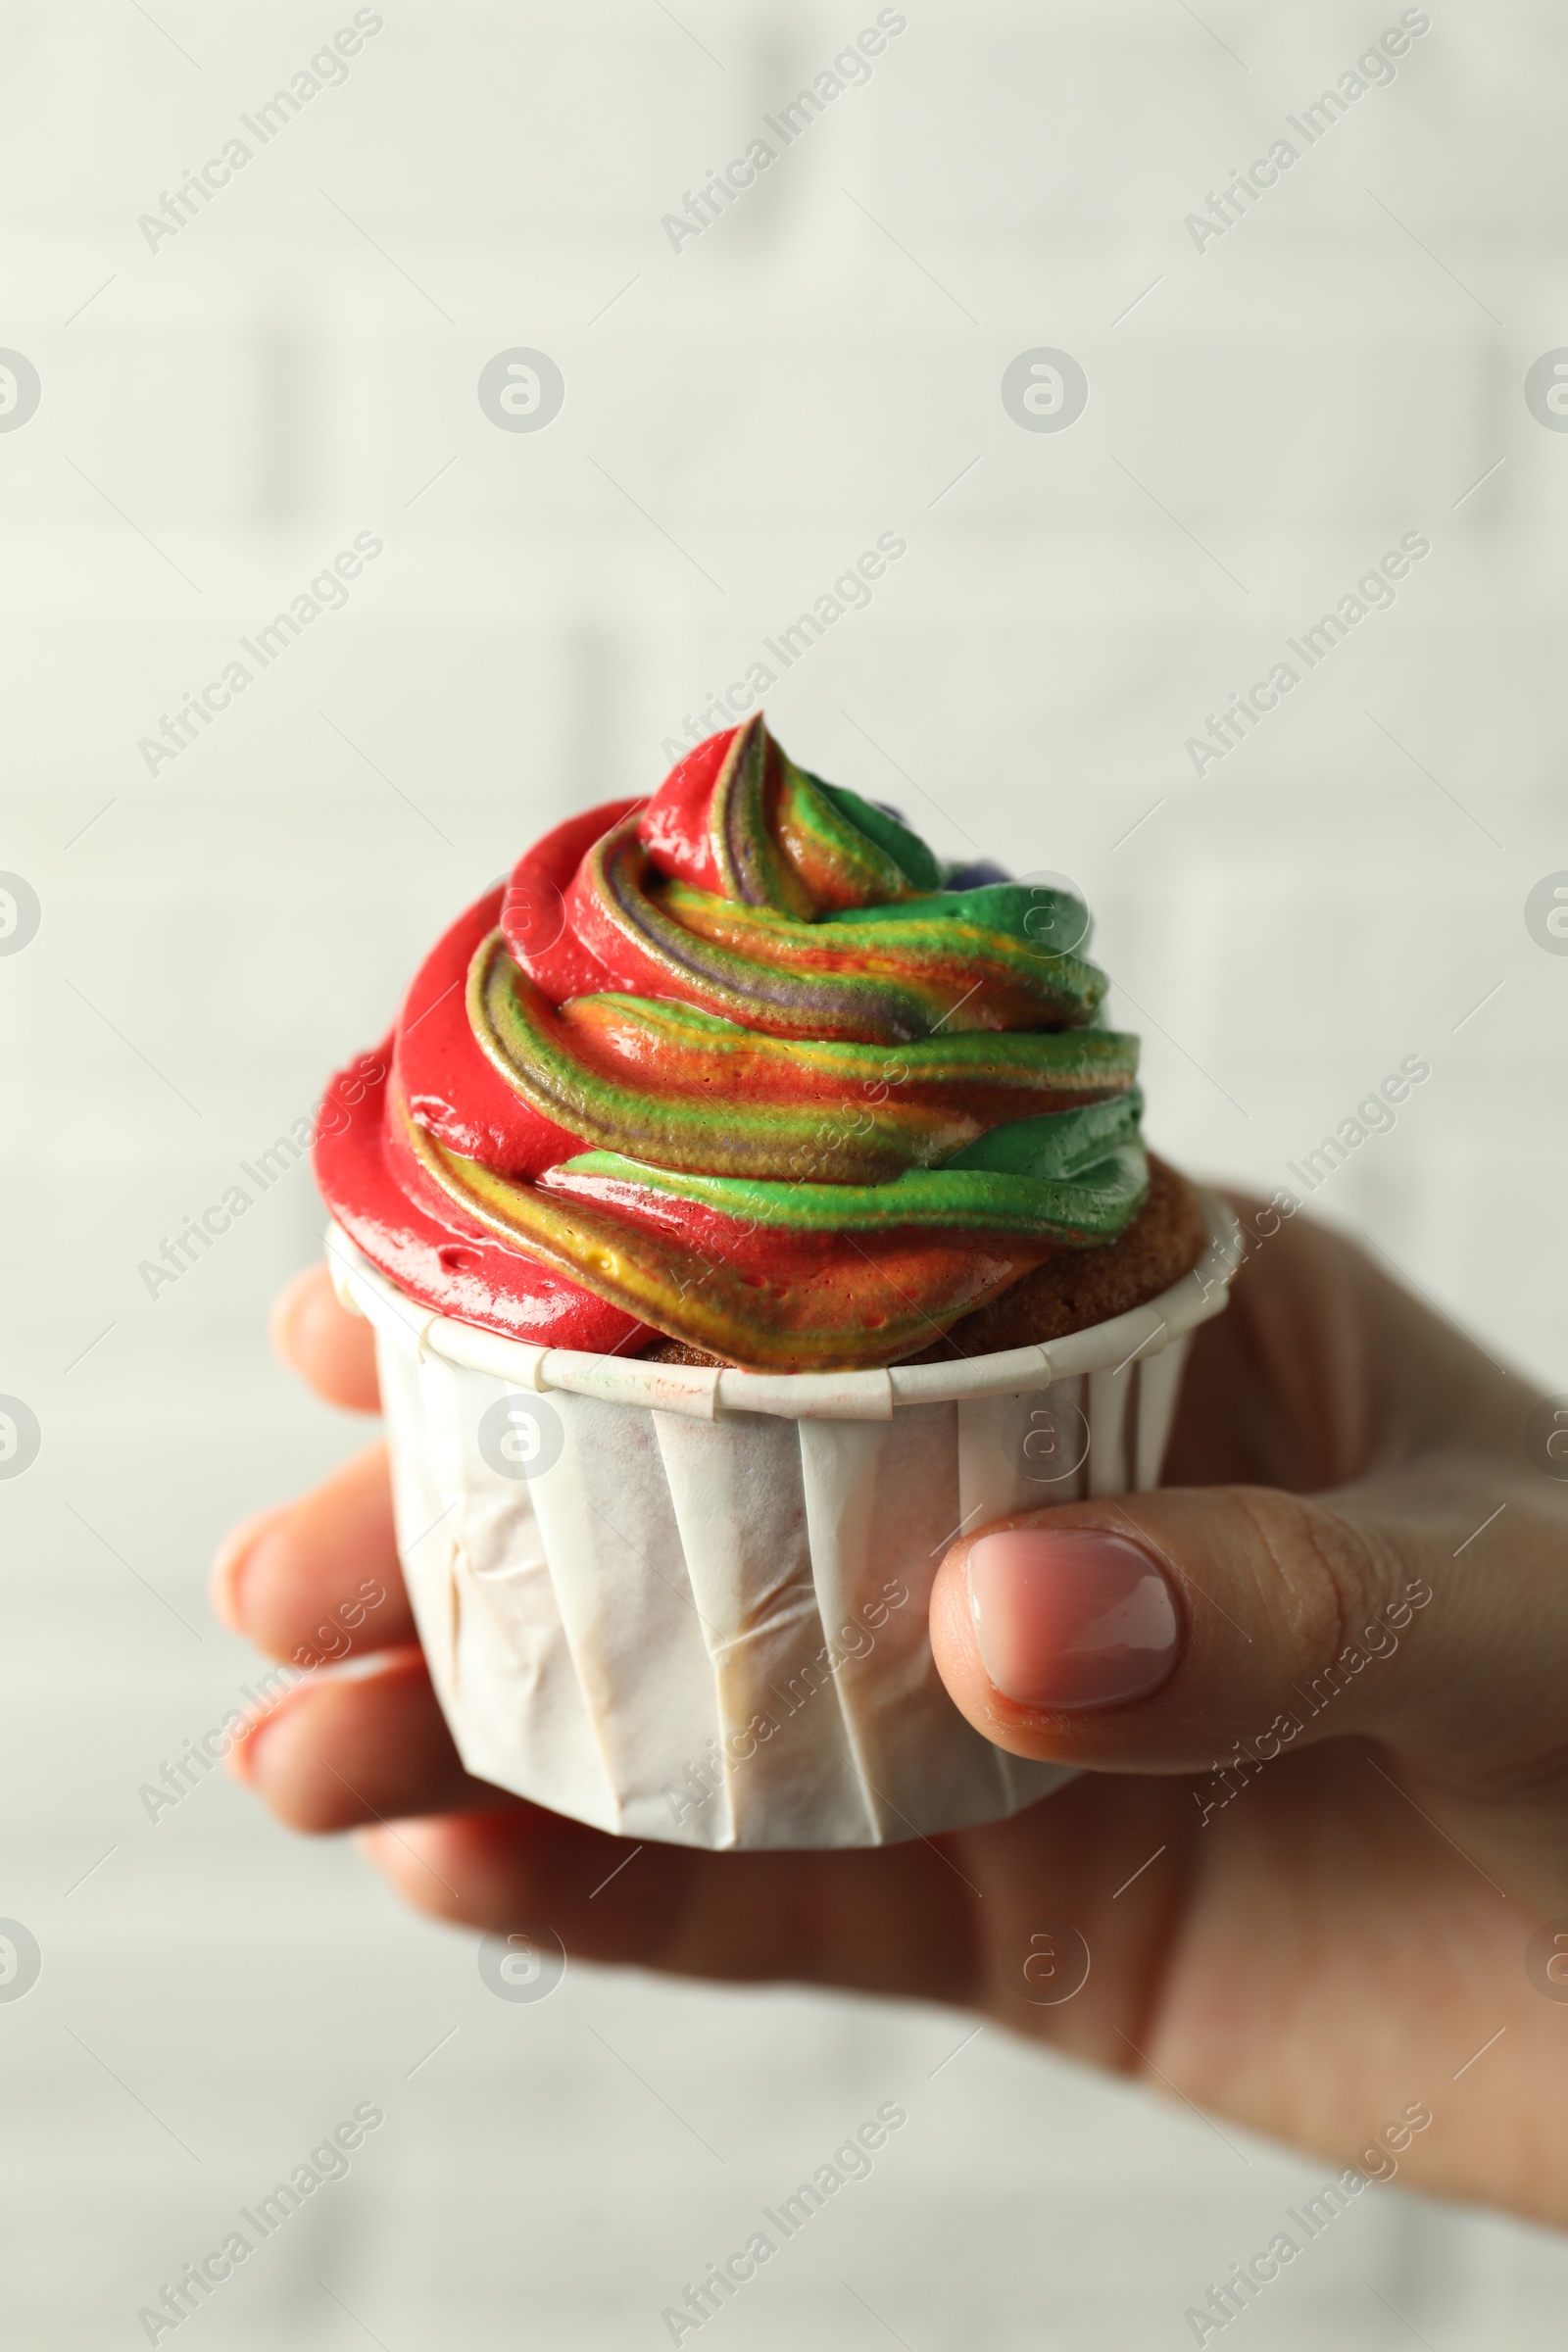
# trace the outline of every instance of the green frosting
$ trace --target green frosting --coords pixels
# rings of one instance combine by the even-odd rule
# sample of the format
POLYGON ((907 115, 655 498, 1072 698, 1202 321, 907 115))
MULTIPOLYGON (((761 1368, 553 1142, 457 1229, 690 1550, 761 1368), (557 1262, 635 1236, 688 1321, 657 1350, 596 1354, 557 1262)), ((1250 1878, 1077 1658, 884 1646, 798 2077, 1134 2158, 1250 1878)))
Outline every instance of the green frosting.
POLYGON ((571 1179, 587 1179, 583 1190, 598 1193, 608 1184, 633 1187, 658 1199, 689 1202, 753 1225, 846 1234, 904 1226, 1037 1235, 1067 1244, 1091 1244, 1113 1238, 1135 1214, 1148 1189, 1147 1158, 1137 1139, 1140 1102, 1136 1089, 1116 1099, 1013 1123, 983 1138, 938 1169, 909 1169, 884 1184, 830 1184, 717 1177, 670 1171, 609 1151, 578 1154, 545 1179, 549 1189, 572 1190, 571 1179))
POLYGON ((942 871, 939 861, 922 839, 892 815, 846 787, 832 786, 813 776, 811 780, 866 837, 889 856, 918 892, 935 892, 942 887, 942 871))
POLYGON ((944 1164, 944 1170, 975 1169, 1042 1179, 1072 1177, 1107 1152, 1138 1141, 1144 1100, 1141 1088, 1133 1087, 1121 1096, 1059 1112, 1038 1114, 995 1127, 953 1154, 944 1164))

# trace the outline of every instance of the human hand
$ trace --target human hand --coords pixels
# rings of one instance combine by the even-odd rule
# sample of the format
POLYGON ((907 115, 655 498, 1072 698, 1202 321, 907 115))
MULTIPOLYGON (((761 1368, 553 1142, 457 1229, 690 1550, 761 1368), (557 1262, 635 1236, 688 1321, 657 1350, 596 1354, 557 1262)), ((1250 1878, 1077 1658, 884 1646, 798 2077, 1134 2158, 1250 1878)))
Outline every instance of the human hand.
MULTIPOLYGON (((1162 1490, 1026 1514, 958 1543, 945 1558, 931 1605, 934 1655, 955 1701, 987 1737, 1012 1751, 1083 1767, 1087 1776, 1006 1823, 873 1851, 718 1854, 672 1846, 623 1842, 513 1798, 464 1773, 429 1686, 398 1566, 382 1448, 358 1457, 299 1503, 236 1528, 214 1568, 219 1614, 279 1658, 319 1650, 368 1582, 386 1593, 353 1636, 363 1672, 300 1681, 233 1750, 234 1767, 281 1819, 310 1832, 361 1827, 366 1851, 411 1904, 458 1923, 549 1922, 573 1956, 737 1982, 783 1978, 962 2004, 1066 2052, 1366 2172, 1568 2223, 1568 2150, 1556 2121, 1568 2080, 1568 2001, 1549 1998, 1539 1928, 1555 1914, 1568 1951, 1568 1492, 1531 1463, 1525 1433, 1538 1396, 1328 1231, 1299 1218, 1271 1229, 1239 1277, 1229 1311, 1196 1336, 1162 1490), (1042 1967, 1070 1970, 1077 1937, 1093 1962, 1074 1997, 1040 2006, 1042 1967), (1030 1932, 1045 1920, 1062 1929, 1030 1965, 1030 1932)), ((372 1341, 316 1269, 290 1286, 273 1316, 278 1348, 320 1396, 360 1410, 375 1406, 372 1341)))

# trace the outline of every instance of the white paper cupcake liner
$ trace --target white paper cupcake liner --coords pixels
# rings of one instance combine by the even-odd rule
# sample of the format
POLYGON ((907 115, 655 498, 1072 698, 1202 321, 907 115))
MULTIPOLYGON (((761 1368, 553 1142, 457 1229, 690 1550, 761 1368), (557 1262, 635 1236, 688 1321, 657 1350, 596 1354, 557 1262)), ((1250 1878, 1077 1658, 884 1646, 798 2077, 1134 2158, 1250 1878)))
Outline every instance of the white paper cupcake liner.
POLYGON ((1199 1267, 1150 1304, 1047 1345, 956 1361, 844 1374, 761 1375, 531 1347, 429 1312, 372 1267, 335 1225, 326 1246, 340 1298, 374 1324, 401 1558, 431 1677, 466 1768, 480 1778, 612 1834, 717 1849, 872 1846, 1005 1818, 1071 1777, 1064 1768, 1015 1758, 986 1741, 956 1709, 935 1670, 926 1627, 930 1590, 944 1550, 958 1534, 1019 1509, 1157 1485, 1190 1332, 1224 1306, 1241 1236, 1225 1204, 1202 1193, 1210 1244, 1199 1267))

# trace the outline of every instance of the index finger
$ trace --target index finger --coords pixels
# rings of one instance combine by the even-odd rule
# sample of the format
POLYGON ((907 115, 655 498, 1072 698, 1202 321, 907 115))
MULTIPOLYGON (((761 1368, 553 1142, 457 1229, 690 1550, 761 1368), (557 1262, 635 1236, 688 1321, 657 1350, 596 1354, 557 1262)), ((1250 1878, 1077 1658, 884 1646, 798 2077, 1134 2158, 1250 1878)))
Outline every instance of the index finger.
POLYGON ((318 1263, 295 1277, 278 1296, 270 1318, 270 1334, 276 1352, 321 1398, 345 1408, 372 1412, 380 1410, 371 1324, 343 1307, 336 1297, 327 1266, 318 1263))

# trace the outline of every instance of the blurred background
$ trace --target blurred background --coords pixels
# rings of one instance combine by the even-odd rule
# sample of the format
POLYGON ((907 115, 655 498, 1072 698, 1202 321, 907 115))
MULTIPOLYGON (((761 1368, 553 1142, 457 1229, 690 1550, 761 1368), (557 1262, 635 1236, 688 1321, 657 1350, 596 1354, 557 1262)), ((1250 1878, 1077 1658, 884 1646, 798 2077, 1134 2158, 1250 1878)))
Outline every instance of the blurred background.
MULTIPOLYGON (((906 9, 678 0, 219 7, 214 0, 7 4, 0 84, 0 1008, 6 1115, 0 1383, 19 1441, 0 1470, 0 1912, 37 1941, 42 1976, 0 2009, 7 2342, 77 2351, 146 2340, 136 2314, 362 2102, 386 2121, 192 2323, 214 2347, 664 2342, 661 2310, 883 2100, 906 2105, 909 2128, 721 2320, 734 2347, 1157 2347, 1191 2340, 1183 2314, 1326 2170, 939 2012, 784 1990, 724 1993, 582 1967, 540 2004, 493 1999, 467 1937, 405 1917, 346 1842, 290 1838, 218 1772, 151 1819, 142 1789, 254 1687, 259 1662, 209 1616, 204 1572, 220 1531, 367 1441, 287 1382, 262 1336, 270 1295, 319 1248, 322 1210, 295 1167, 172 1285, 138 1272, 312 1104, 327 1070, 382 1036, 418 954, 545 827, 588 801, 647 790, 759 660, 770 720, 799 760, 905 810, 940 851, 1071 875, 1092 901, 1116 1021, 1144 1032, 1152 1139, 1187 1166, 1275 1189, 1408 1055, 1432 1073, 1313 1200, 1513 1363, 1563 1386, 1564 941, 1545 922, 1568 858, 1559 720, 1568 415, 1552 403, 1568 328, 1560 126, 1568 24, 1542 0, 1399 8, 1204 0, 909 0, 906 9), (786 669, 763 649, 885 533, 906 552, 786 669), (340 603, 243 652, 355 539, 378 544, 340 603), (1230 746, 1214 723, 1280 661, 1300 680, 1230 746), (701 190, 760 138, 775 155, 730 205, 701 190), (1355 583, 1417 537, 1429 546, 1380 608, 1355 583), (203 717, 177 715, 238 659, 252 677, 203 717), (1312 666, 1288 648, 1329 612, 1346 623, 1312 666), (1281 138, 1297 158, 1228 198, 1281 138), (1392 30, 1397 68, 1355 67, 1392 30)), ((1568 2253, 1544 2232, 1405 2197, 1369 2194, 1245 2322, 1254 2347, 1527 2347, 1559 2341, 1568 2253)))

